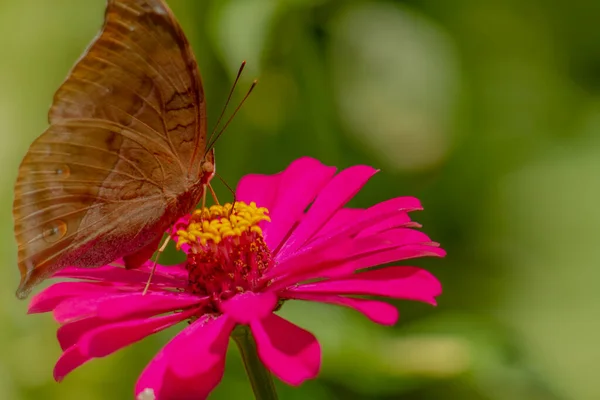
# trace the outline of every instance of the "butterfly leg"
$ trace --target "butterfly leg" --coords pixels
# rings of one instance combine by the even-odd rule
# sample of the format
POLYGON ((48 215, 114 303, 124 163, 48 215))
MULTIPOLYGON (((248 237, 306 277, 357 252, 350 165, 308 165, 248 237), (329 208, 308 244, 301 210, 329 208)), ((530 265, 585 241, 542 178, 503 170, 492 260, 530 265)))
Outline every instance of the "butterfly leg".
POLYGON ((204 212, 206 205, 207 186, 207 184, 204 184, 203 186, 203 190, 201 206, 200 211, 201 209, 201 222, 204 218, 205 212, 204 212))
POLYGON ((150 275, 144 289, 143 294, 144 295, 146 294, 148 290, 155 272, 159 257, 161 253, 165 250, 167 245, 170 241, 171 239, 171 235, 168 235, 161 246, 157 251, 157 253, 151 270, 150 275))
POLYGON ((216 205, 220 205, 220 204, 218 200, 217 196, 211 184, 209 183, 205 186, 209 186, 208 187, 214 200, 216 205))

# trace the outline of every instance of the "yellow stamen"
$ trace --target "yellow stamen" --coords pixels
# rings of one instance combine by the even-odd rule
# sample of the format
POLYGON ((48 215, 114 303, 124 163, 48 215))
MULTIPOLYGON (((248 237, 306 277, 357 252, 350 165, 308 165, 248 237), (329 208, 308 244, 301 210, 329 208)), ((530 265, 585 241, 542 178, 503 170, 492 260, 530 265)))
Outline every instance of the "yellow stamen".
POLYGON ((240 236, 245 232, 249 231, 262 236, 262 231, 258 224, 262 221, 266 221, 270 222, 267 209, 263 207, 258 207, 254 201, 249 204, 242 202, 235 202, 235 206, 229 203, 222 205, 215 205, 194 211, 187 229, 177 231, 178 238, 177 247, 179 250, 183 244, 189 244, 198 243, 205 245, 209 242, 213 242, 218 245, 224 238, 240 236))

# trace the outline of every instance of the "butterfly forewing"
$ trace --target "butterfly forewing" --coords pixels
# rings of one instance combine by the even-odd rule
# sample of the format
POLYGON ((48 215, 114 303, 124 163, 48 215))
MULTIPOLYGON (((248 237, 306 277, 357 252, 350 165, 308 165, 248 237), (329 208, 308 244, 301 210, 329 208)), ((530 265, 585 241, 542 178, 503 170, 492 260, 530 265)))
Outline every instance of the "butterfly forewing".
POLYGON ((188 191, 200 177, 205 147, 206 121, 204 95, 196 63, 187 40, 172 13, 162 0, 109 0, 103 29, 56 93, 49 115, 50 127, 31 146, 20 167, 15 191, 14 214, 19 263, 22 278, 18 296, 24 297, 33 285, 59 269, 69 265, 88 267, 101 265, 136 252, 155 241, 178 214, 177 198, 188 191))
POLYGON ((73 69, 67 80, 56 93, 49 115, 50 124, 63 119, 82 118, 93 118, 108 119, 137 129, 141 124, 151 128, 157 137, 166 142, 179 159, 186 174, 191 167, 198 173, 199 169, 196 157, 201 158, 199 142, 205 143, 206 121, 203 91, 196 62, 188 42, 175 18, 162 1, 154 0, 110 0, 107 7, 105 24, 101 34, 73 69))

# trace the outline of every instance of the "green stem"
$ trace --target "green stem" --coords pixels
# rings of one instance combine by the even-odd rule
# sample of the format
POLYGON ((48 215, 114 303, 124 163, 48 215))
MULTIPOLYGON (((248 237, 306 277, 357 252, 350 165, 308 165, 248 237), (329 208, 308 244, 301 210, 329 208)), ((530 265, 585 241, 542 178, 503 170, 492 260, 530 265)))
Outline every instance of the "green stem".
POLYGON ((274 384, 272 375, 266 368, 258 356, 256 343, 249 328, 244 325, 238 325, 233 331, 232 336, 240 351, 244 363, 245 369, 249 378, 256 400, 277 400, 277 395, 274 384))

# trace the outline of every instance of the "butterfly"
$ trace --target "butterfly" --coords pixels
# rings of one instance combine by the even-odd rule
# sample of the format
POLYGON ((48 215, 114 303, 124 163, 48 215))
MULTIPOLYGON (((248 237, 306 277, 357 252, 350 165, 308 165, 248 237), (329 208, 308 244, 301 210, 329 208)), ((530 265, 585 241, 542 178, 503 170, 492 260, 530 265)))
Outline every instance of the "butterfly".
POLYGON ((188 41, 174 15, 163 0, 108 0, 103 28, 74 67, 56 93, 49 114, 49 128, 32 143, 19 168, 13 207, 15 237, 18 245, 18 264, 21 275, 17 296, 24 299, 36 284, 67 266, 94 267, 105 265, 122 258, 128 268, 135 268, 148 260, 157 249, 165 231, 180 217, 192 211, 205 194, 207 185, 215 173, 214 149, 207 147, 206 103, 197 64, 188 41))

